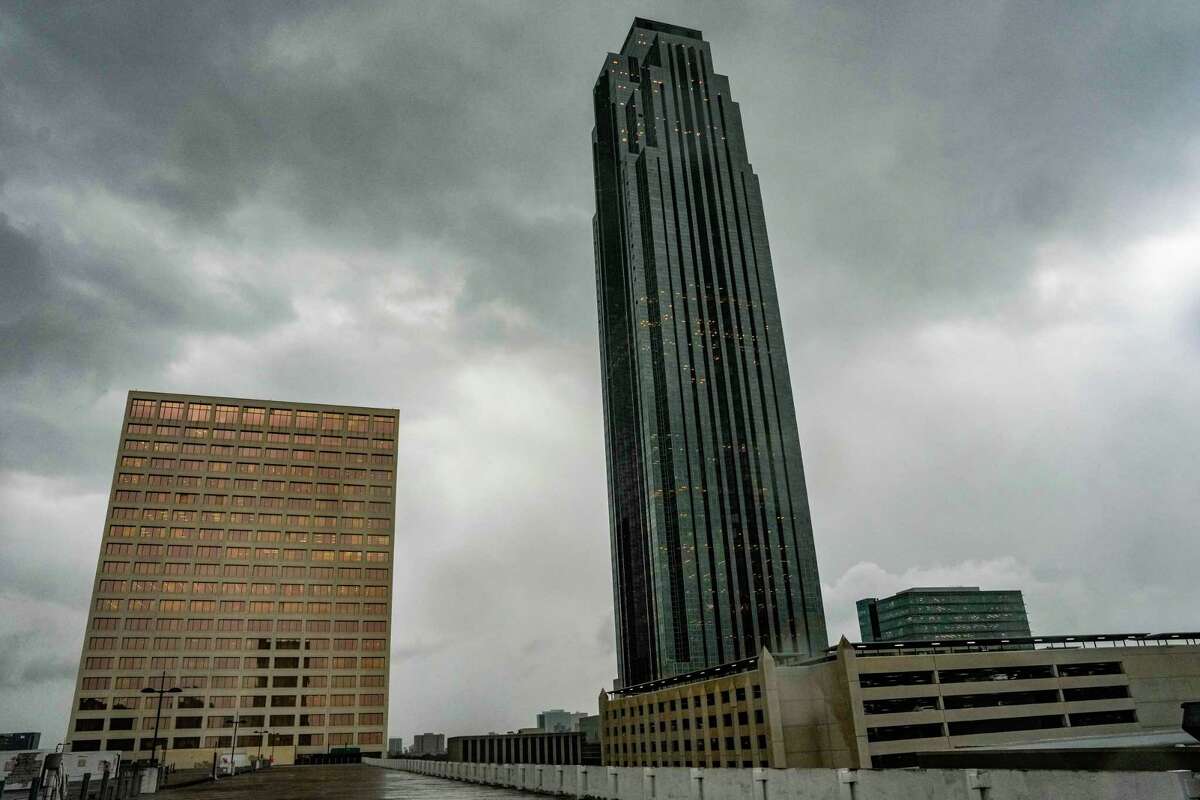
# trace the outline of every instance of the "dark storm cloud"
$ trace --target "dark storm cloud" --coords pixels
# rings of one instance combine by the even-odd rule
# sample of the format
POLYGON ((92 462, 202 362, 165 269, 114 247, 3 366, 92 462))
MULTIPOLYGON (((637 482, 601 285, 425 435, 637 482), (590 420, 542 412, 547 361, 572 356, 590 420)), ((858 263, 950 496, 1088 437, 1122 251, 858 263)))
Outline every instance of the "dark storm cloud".
POLYGON ((49 244, 17 229, 0 214, 0 275, 8 292, 0 303, 0 335, 15 345, 0 353, 0 377, 21 377, 36 369, 61 369, 76 374, 91 373, 104 382, 121 363, 133 356, 163 357, 170 352, 173 338, 191 330, 220 330, 231 326, 247 329, 285 313, 269 298, 259 296, 253 288, 234 281, 230 286, 205 286, 192 274, 171 264, 171 253, 126 249, 119 245, 107 252, 80 253, 60 238, 49 244))
POLYGON ((44 301, 48 292, 50 280, 37 244, 33 238, 22 233, 10 224, 7 215, 0 214, 0 263, 4 266, 3 279, 5 291, 0 297, 0 325, 7 326, 12 324, 24 315, 33 305, 44 301))
MULTIPOLYGON (((803 3, 503 4, 13 3, 0 10, 0 443, 4 570, 18 609, 0 633, 25 648, 39 608, 57 620, 64 654, 0 664, 10 680, 0 704, 17 708, 27 686, 71 676, 124 392, 131 387, 400 406, 402 414, 392 732, 503 730, 530 723, 539 708, 589 704, 614 667, 591 231, 590 90, 605 52, 618 48, 635 13, 703 29, 742 109, 751 157, 762 179, 832 629, 851 625, 854 596, 917 581, 1024 583, 1035 617, 1051 628, 1183 624, 1197 596, 1185 568, 1200 555, 1185 534, 1195 505, 1197 360, 1196 287, 1186 267, 1199 211, 1200 6, 1180 3, 1105 5, 803 3), (523 675, 499 699, 496 676, 523 675)), ((28 725, 62 726, 39 708, 20 706, 28 725)))
POLYGON ((857 306, 830 305, 828 296, 815 295, 802 309, 845 333, 870 319, 942 312, 950 305, 987 311, 1019 288, 1031 267, 1031 255, 1049 237, 1083 237, 1099 248, 1185 220, 1198 167, 1193 146, 1200 108, 1190 97, 1200 68, 1200 9, 1191 4, 1112 4, 832 5, 774 14, 772 32, 759 48, 762 80, 736 81, 754 160, 759 166, 788 164, 784 176, 769 168, 762 177, 777 264, 795 260, 832 290, 845 289, 857 306), (791 24, 811 10, 817 24, 791 24), (777 102, 780 86, 788 86, 789 102, 777 102), (794 226, 792 235, 780 237, 782 225, 794 226))
POLYGON ((169 248, 95 239, 83 250, 51 219, 30 232, 18 229, 8 217, 0 216, 0 280, 6 288, 0 309, 0 379, 17 392, 0 422, 0 436, 6 444, 0 452, 0 467, 34 468, 52 473, 95 465, 80 458, 80 438, 71 413, 47 414, 47 410, 78 399, 79 393, 97 396, 115 384, 138 384, 146 367, 167 362, 187 336, 236 328, 248 332, 285 319, 290 314, 284 298, 272 297, 238 279, 203 279, 175 260, 178 255, 169 248))
MULTIPOLYGON (((165 7, 161 17, 129 27, 133 9, 116 4, 66 12, 35 7, 16 25, 12 80, 41 100, 52 95, 62 107, 37 111, 54 123, 54 136, 75 138, 68 161, 139 198, 156 199, 191 225, 214 227, 245 202, 262 201, 292 213, 326 239, 389 244, 416 237, 445 240, 469 255, 503 260, 487 270, 520 275, 516 299, 528 301, 528 291, 545 291, 535 276, 555 253, 590 258, 590 244, 578 242, 591 212, 577 208, 569 230, 555 218, 565 197, 588 201, 587 127, 565 128, 564 110, 583 106, 574 87, 558 82, 538 88, 540 103, 514 96, 513 87, 535 75, 523 54, 533 41, 552 42, 512 17, 481 6, 470 9, 441 4, 425 10, 419 26, 408 9, 361 5, 309 14, 286 5, 242 13, 229 7, 211 17, 180 7, 165 7), (89 112, 109 123, 88 126, 85 137, 63 129, 89 112), (432 27, 454 32, 453 44, 428 34, 432 27), (546 178, 565 175, 569 196, 546 178), (475 191, 480 185, 501 189, 490 197, 475 191)), ((489 275, 476 295, 486 300, 505 292, 506 281, 489 275)), ((532 303, 532 307, 557 311, 560 303, 532 303)), ((18 104, 29 95, 12 90, 18 104)))

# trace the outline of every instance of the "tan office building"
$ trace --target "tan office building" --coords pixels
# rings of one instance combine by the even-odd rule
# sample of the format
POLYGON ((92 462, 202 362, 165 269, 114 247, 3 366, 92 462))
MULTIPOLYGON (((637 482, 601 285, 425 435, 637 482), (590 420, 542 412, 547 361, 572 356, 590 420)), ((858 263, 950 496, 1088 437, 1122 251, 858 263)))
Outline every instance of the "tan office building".
POLYGON ((366 753, 383 752, 386 743, 396 464, 397 410, 135 392, 128 395, 67 737, 71 751, 118 750, 134 757, 150 756, 158 698, 145 687, 181 689, 164 697, 158 744, 176 764, 203 763, 215 749, 229 750, 237 722, 237 747, 272 754, 283 763, 337 748, 355 747, 366 753))
POLYGON ((842 643, 821 660, 771 654, 600 696, 604 764, 612 766, 781 767, 900 767, 914 764, 918 753, 1108 736, 1132 740, 1181 732, 1181 702, 1200 699, 1200 633, 1044 637, 964 642, 842 643))

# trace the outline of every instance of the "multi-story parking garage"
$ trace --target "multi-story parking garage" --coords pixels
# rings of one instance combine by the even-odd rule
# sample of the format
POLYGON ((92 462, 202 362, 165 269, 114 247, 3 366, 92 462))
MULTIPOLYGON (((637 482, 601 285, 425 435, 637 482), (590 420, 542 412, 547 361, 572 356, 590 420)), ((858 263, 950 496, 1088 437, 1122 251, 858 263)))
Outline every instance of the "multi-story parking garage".
POLYGON ((947 642, 842 643, 819 660, 763 652, 756 658, 601 695, 604 763, 615 766, 802 767, 883 767, 912 765, 918 753, 1106 735, 1130 735, 1179 732, 1181 703, 1200 698, 1200 633, 1039 637, 947 642))

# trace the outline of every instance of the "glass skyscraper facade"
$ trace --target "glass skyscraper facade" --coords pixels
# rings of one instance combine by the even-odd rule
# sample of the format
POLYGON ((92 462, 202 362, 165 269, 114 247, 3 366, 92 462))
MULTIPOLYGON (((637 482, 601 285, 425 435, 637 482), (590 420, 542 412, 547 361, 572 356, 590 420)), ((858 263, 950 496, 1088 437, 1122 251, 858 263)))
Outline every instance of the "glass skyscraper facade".
POLYGON ((594 220, 614 586, 620 683, 630 686, 755 655, 763 645, 775 652, 820 653, 827 642, 805 481, 779 308, 758 180, 749 163, 737 104, 731 99, 728 78, 713 71, 710 47, 698 31, 636 18, 620 52, 608 54, 595 86, 593 150, 597 211, 594 220))
POLYGON ((978 587, 915 587, 885 598, 866 598, 856 602, 862 641, 909 641, 1017 638, 1029 637, 1031 633, 1022 593, 1018 590, 982 590, 978 587))

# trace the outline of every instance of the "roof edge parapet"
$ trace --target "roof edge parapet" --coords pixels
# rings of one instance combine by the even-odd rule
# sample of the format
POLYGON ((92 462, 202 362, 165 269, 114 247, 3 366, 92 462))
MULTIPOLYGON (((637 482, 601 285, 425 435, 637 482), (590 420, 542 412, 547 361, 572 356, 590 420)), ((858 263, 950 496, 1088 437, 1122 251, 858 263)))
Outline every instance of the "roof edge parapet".
POLYGON ((670 24, 639 17, 635 17, 630 29, 622 46, 622 53, 626 50, 635 30, 639 28, 665 34, 695 39, 699 41, 703 41, 703 33, 699 30, 670 24))

